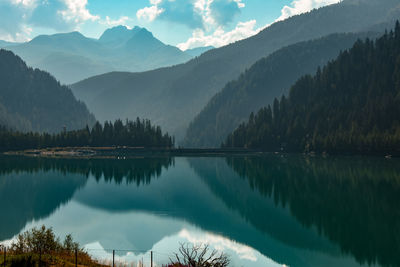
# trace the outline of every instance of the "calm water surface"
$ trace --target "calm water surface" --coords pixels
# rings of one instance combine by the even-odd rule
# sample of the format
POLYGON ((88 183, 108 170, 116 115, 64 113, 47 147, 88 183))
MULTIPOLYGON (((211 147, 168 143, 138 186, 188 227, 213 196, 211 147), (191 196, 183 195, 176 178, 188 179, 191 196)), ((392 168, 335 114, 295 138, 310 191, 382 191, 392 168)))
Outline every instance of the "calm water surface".
POLYGON ((154 259, 158 266, 167 262, 171 253, 177 251, 180 242, 193 243, 208 243, 211 247, 225 251, 230 257, 234 266, 400 266, 400 161, 396 159, 349 157, 307 158, 302 156, 279 156, 272 155, 260 157, 199 158, 147 158, 118 160, 106 159, 47 159, 4 157, 0 158, 0 202, 2 206, 2 215, 0 221, 0 241, 8 243, 18 234, 35 226, 45 225, 53 228, 58 235, 63 236, 69 233, 94 256, 104 260, 110 260, 112 248, 116 250, 117 259, 122 262, 134 262, 143 261, 149 267, 150 251, 154 251, 154 259))

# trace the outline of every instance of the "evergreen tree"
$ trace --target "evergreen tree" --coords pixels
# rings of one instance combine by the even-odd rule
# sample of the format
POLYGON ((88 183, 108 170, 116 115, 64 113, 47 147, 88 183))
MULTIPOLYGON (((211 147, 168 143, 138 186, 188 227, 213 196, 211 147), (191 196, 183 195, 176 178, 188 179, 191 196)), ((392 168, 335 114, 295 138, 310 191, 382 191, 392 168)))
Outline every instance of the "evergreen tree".
POLYGON ((344 153, 400 153, 400 25, 397 21, 394 31, 385 34, 375 41, 368 40, 362 41, 357 41, 351 49, 342 52, 337 59, 327 64, 323 69, 319 69, 314 76, 307 75, 302 77, 292 86, 288 98, 275 99, 272 106, 262 109, 255 115, 251 115, 247 123, 239 126, 225 141, 223 147, 245 147, 270 151, 283 150, 297 152, 317 152, 344 153), (272 108, 272 118, 269 112, 272 108))
POLYGON ((169 148, 174 147, 174 139, 166 133, 164 135, 159 126, 153 126, 149 120, 140 120, 138 117, 136 121, 131 121, 127 120, 124 124, 121 119, 114 122, 105 122, 104 126, 97 121, 91 129, 87 126, 83 129, 79 130, 64 132, 57 134, 42 133, 42 134, 30 132, 25 133, 9 130, 5 126, 0 126, 0 150, 2 151, 58 147, 68 147, 91 146, 95 147, 108 146, 118 146, 141 147, 151 148, 156 147, 169 148))

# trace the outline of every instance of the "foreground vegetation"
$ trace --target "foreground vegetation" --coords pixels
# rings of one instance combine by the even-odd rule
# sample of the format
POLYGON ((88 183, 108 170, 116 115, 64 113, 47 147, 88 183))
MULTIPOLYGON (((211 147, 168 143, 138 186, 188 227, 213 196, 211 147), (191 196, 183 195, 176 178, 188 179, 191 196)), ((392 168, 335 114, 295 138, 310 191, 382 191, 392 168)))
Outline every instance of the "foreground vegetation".
POLYGON ((336 153, 400 153, 400 25, 397 21, 394 32, 387 33, 375 41, 359 41, 348 51, 342 52, 336 60, 317 72, 315 76, 308 75, 303 77, 292 87, 288 98, 282 97, 279 102, 276 98, 273 105, 262 109, 255 115, 251 114, 248 122, 239 126, 226 140, 223 146, 228 147, 237 147, 258 148, 269 151, 275 151, 282 150, 294 152, 306 152, 310 151, 336 153))
POLYGON ((114 123, 110 122, 105 122, 103 126, 98 121, 90 130, 88 126, 83 130, 66 131, 57 134, 41 133, 32 133, 34 132, 25 133, 17 131, 12 131, 8 130, 4 127, 0 127, 0 151, 20 150, 45 148, 54 147, 76 147, 91 146, 95 147, 110 146, 150 147, 158 147, 169 148, 174 147, 174 138, 167 134, 163 134, 160 127, 153 126, 149 120, 140 120, 138 117, 136 121, 126 121, 125 123, 121 120, 116 120, 114 123))
POLYGON ((229 265, 230 261, 229 257, 225 253, 212 249, 208 245, 194 244, 196 245, 182 243, 184 244, 180 244, 179 253, 174 253, 174 258, 170 259, 171 263, 165 267, 226 267, 229 265))
MULTIPOLYGON (((0 244, 0 266, 9 267, 18 267, 23 266, 27 267, 58 266, 102 267, 107 265, 100 264, 94 259, 74 241, 71 235, 67 235, 62 243, 59 237, 55 236, 52 228, 46 228, 44 225, 40 228, 35 228, 18 235, 15 241, 7 248, 0 244)), ((230 261, 228 256, 224 253, 212 249, 207 245, 199 245, 181 244, 179 250, 165 267, 227 267, 230 261)))
POLYGON ((60 241, 60 238, 56 237, 52 229, 43 226, 40 228, 35 228, 18 235, 17 239, 11 245, 7 250, 6 255, 4 255, 4 246, 1 249, 0 265, 10 267, 19 266, 24 266, 28 267, 33 266, 76 266, 77 263, 79 266, 98 267, 102 266, 90 257, 84 250, 80 248, 78 243, 74 242, 71 235, 66 236, 63 242, 60 241), (6 264, 4 265, 4 258, 6 258, 6 264))

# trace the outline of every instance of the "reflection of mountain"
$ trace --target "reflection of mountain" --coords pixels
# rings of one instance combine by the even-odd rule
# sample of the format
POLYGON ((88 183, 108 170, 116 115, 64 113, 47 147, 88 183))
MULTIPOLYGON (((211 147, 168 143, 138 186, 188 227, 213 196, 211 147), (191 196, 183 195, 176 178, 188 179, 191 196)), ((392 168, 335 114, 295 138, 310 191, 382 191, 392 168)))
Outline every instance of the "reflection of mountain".
POLYGON ((54 212, 57 208, 71 200, 76 191, 85 185, 89 175, 94 175, 97 181, 103 179, 108 182, 122 183, 149 184, 151 179, 160 176, 162 168, 166 168, 172 164, 173 160, 169 158, 155 159, 157 158, 143 159, 121 160, 87 159, 89 160, 64 159, 48 159, 13 157, 0 157, 0 203, 3 203, 2 213, 6 215, 0 222, 0 240, 4 240, 12 237, 16 234, 29 222, 47 217, 54 212))
MULTIPOLYGON (((252 190, 247 181, 243 180, 231 169, 227 165, 224 159, 218 158, 194 158, 188 160, 202 178, 194 174, 192 169, 183 160, 179 160, 176 167, 163 174, 163 179, 152 181, 151 186, 138 188, 90 182, 85 188, 76 195, 74 199, 85 205, 117 214, 130 212, 163 214, 181 220, 189 222, 205 230, 220 234, 238 242, 249 245, 275 261, 288 263, 295 266, 308 266, 303 261, 300 249, 306 249, 319 253, 340 256, 340 250, 325 239, 320 237, 316 231, 304 228, 283 207, 276 207, 274 201, 252 190), (266 226, 260 228, 254 227, 254 218, 258 218, 257 224, 266 226), (280 233, 275 236, 269 232, 275 232, 280 233), (253 206, 249 203, 258 203, 253 206)), ((132 237, 132 244, 137 244, 137 234, 130 233, 125 234, 132 237)), ((101 244, 106 247, 111 245, 108 240, 102 239, 101 244)), ((141 248, 149 251, 151 246, 141 248)), ((139 232, 132 229, 134 233, 139 232)), ((158 224, 154 222, 158 228, 158 224)))
POLYGON ((247 180, 252 187, 266 196, 274 199, 276 203, 289 207, 292 215, 306 227, 316 227, 321 234, 340 245, 343 252, 352 254, 360 263, 372 263, 377 261, 384 266, 400 266, 400 211, 398 207, 400 200, 400 167, 399 162, 373 158, 337 158, 333 159, 292 157, 286 158, 270 157, 266 158, 258 157, 244 159, 240 158, 228 158, 228 163, 238 173, 247 180))
MULTIPOLYGON (((226 163, 225 159, 217 159, 213 160, 203 159, 194 159, 189 161, 195 171, 207 185, 210 190, 230 209, 230 212, 237 212, 256 229, 261 233, 266 234, 272 238, 276 244, 282 243, 288 246, 302 249, 340 255, 339 251, 330 242, 319 236, 318 232, 313 229, 307 229, 297 222, 290 214, 288 210, 282 206, 277 204, 272 198, 264 196, 253 190, 248 181, 240 178, 226 163)), ((275 261, 288 263, 291 266, 296 266, 303 265, 298 258, 289 258, 287 251, 278 250, 274 250, 266 245, 264 241, 265 235, 260 238, 248 238, 247 233, 231 231, 230 233, 220 229, 219 230, 231 238, 245 244, 249 245, 275 261)))
MULTIPOLYGON (((68 176, 61 172, 52 170, 38 170, 34 172, 16 171, 0 176, 0 202, 2 206, 1 210, 2 214, 0 222, 0 240, 9 239, 21 231, 28 221, 41 219, 47 217, 63 204, 67 203, 72 197, 76 190, 83 186, 86 181, 85 177, 78 175, 73 175, 69 174, 68 176)), ((1 163, 1 167, 5 166, 1 163)))
POLYGON ((79 229, 79 241, 83 244, 98 241, 106 248, 129 248, 130 244, 138 248, 148 250, 164 237, 174 234, 186 223, 250 246, 275 261, 294 266, 340 266, 339 261, 344 259, 343 253, 353 255, 360 263, 368 263, 376 260, 383 266, 396 266, 399 262, 399 211, 395 206, 399 202, 400 166, 396 160, 388 161, 376 159, 354 158, 305 159, 300 156, 282 158, 274 156, 241 158, 204 158, 174 159, 80 160, 21 158, 0 158, 0 201, 7 204, 6 214, 18 210, 21 218, 9 218, 5 226, 15 225, 14 229, 1 227, 0 239, 8 238, 18 232, 29 220, 50 216, 44 222, 58 229, 79 229), (73 200, 55 216, 48 215, 73 196, 73 200), (13 196, 18 196, 15 205, 10 203, 13 196), (47 210, 42 209, 41 203, 46 203, 47 210), (163 172, 173 163, 175 167, 163 172), (131 184, 146 184, 139 187, 131 184), (152 179, 158 175, 163 179, 152 179))

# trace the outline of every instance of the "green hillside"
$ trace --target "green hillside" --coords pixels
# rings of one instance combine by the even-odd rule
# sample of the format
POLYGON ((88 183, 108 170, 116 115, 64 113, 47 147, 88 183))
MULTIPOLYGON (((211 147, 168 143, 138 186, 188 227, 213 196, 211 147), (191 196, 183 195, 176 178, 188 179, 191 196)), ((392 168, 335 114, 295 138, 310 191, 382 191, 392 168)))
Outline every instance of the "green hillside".
POLYGON ((0 50, 0 125, 16 130, 25 131, 50 132, 60 132, 65 127, 70 130, 84 128, 87 124, 90 125, 94 124, 95 120, 94 116, 89 112, 84 103, 77 101, 72 92, 68 87, 60 85, 58 81, 48 73, 37 69, 29 68, 20 58, 9 51, 4 50, 0 50))
POLYGON ((246 147, 274 151, 282 150, 286 151, 307 152, 312 151, 334 153, 400 153, 400 25, 397 21, 395 31, 388 33, 375 41, 358 41, 350 50, 342 52, 337 59, 318 71, 315 76, 306 75, 299 79, 291 89, 288 98, 282 97, 279 102, 276 98, 273 105, 262 109, 255 115, 251 114, 249 121, 243 124, 228 137, 225 143, 226 147, 246 147))
POLYGON ((190 147, 218 147, 225 139, 238 125, 247 120, 251 112, 256 112, 262 107, 272 103, 274 99, 288 93, 289 88, 303 75, 316 72, 317 68, 324 65, 339 55, 340 51, 351 47, 358 38, 364 38, 369 35, 376 36, 372 33, 368 34, 335 34, 319 39, 296 44, 280 49, 269 56, 259 61, 241 75, 238 80, 229 83, 224 87, 222 91, 215 95, 190 125, 185 138, 184 145, 190 147))

